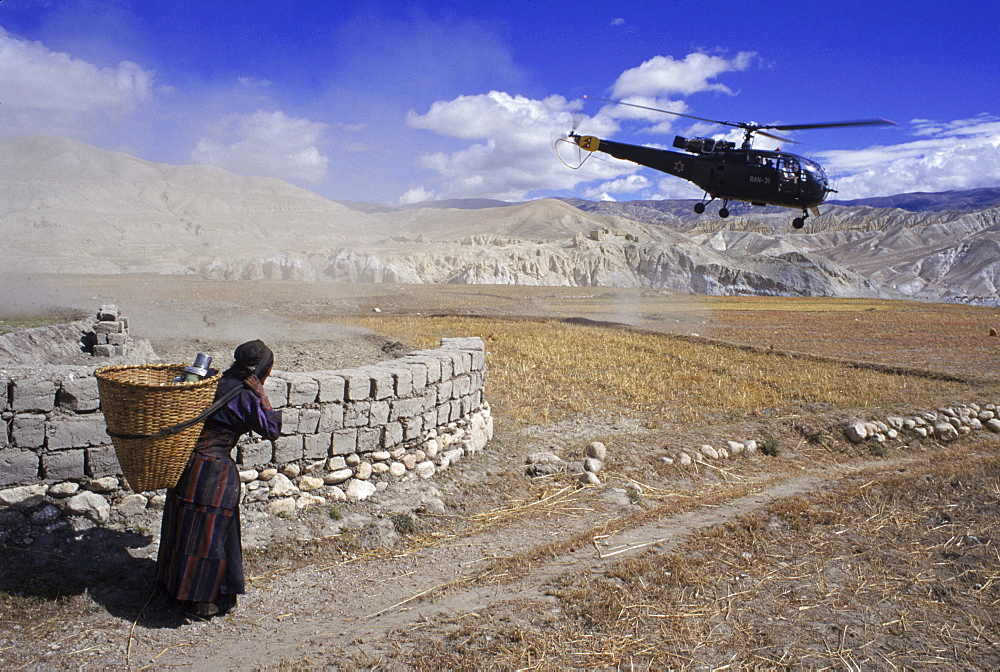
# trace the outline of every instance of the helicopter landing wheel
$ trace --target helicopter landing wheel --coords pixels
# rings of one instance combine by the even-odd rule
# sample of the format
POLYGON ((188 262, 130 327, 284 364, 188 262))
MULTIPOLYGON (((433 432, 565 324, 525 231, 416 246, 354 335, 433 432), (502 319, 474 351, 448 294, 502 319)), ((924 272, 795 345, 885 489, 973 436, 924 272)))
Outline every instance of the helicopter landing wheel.
POLYGON ((724 219, 728 217, 730 213, 727 207, 723 206, 719 211, 719 217, 724 219))
POLYGON ((704 203, 699 202, 694 205, 694 212, 698 214, 700 214, 704 213, 706 207, 704 203))
POLYGON ((792 224, 793 229, 803 229, 805 222, 805 217, 798 217, 793 219, 792 224))

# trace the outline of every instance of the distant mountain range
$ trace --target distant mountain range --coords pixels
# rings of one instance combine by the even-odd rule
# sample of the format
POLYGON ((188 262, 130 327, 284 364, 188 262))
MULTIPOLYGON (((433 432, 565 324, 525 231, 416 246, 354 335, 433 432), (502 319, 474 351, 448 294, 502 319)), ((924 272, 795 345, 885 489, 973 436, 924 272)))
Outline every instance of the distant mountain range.
MULTIPOLYGON (((855 206, 869 206, 875 208, 894 208, 913 212, 936 211, 968 211, 979 210, 1000 206, 1000 187, 938 192, 915 192, 890 196, 850 200, 829 200, 826 205, 855 206)), ((437 201, 428 201, 397 207, 351 201, 336 201, 350 208, 365 212, 389 212, 404 209, 429 208, 442 209, 474 209, 512 206, 519 203, 488 199, 449 199, 437 201)), ((696 201, 688 199, 678 200, 645 200, 621 202, 601 201, 597 202, 574 198, 561 198, 566 202, 587 211, 596 211, 605 207, 613 209, 618 206, 635 209, 646 208, 663 212, 676 213, 685 208, 691 208, 696 201)), ((777 208, 754 208, 755 212, 782 212, 777 208)), ((743 212, 750 212, 751 205, 733 203, 736 208, 742 207, 743 212)))
POLYGON ((925 192, 916 192, 891 196, 862 199, 850 201, 833 201, 830 203, 848 206, 869 206, 877 208, 896 208, 913 212, 936 211, 970 211, 987 209, 1000 205, 1000 187, 996 188, 981 188, 966 190, 931 193, 925 192))
POLYGON ((0 141, 0 272, 189 274, 225 279, 429 283, 488 283, 579 286, 655 287, 709 294, 807 295, 906 298, 1000 306, 1000 188, 926 194, 918 193, 830 204, 800 232, 790 230, 791 211, 731 203, 732 216, 721 221, 712 210, 696 216, 692 201, 593 202, 576 199, 545 199, 515 204, 485 199, 433 202, 400 207, 330 200, 276 179, 242 177, 215 168, 156 164, 62 138, 38 137, 0 141))

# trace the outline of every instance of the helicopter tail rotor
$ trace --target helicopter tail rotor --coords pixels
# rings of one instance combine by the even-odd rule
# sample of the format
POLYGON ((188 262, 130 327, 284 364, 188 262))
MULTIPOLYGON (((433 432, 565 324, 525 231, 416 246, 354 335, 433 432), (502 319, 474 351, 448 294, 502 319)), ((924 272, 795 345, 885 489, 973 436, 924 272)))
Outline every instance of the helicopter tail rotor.
POLYGON ((562 163, 573 170, 581 168, 594 151, 596 151, 599 144, 599 139, 593 136, 580 136, 574 129, 556 139, 554 145, 557 156, 562 163), (569 158, 564 157, 562 151, 566 146, 570 147, 570 154, 569 158))
POLYGON ((550 134, 550 140, 552 143, 556 143, 560 141, 570 141, 573 137, 578 135, 577 130, 581 124, 585 122, 588 118, 587 116, 578 112, 573 114, 571 118, 572 124, 571 129, 567 132, 558 132, 553 130, 550 134))
POLYGON ((600 140, 594 136, 583 136, 577 133, 577 129, 587 118, 585 114, 577 113, 572 116, 573 125, 568 133, 559 135, 555 140, 554 145, 557 156, 563 164, 572 169, 577 170, 590 158, 591 153, 597 151, 600 140), (567 160, 560 151, 567 145, 571 145, 571 159, 567 160))

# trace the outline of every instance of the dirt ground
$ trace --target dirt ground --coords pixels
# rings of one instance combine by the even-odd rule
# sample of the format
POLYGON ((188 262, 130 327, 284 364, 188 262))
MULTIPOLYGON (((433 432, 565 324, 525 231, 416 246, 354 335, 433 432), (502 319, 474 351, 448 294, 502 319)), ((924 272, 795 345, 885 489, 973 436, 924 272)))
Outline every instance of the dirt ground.
MULTIPOLYGON (((232 614, 209 621, 191 621, 153 589, 156 521, 63 534, 40 545, 5 549, 0 608, 0 665, 5 669, 36 668, 353 669, 468 669, 810 667, 882 669, 935 666, 988 669, 1000 666, 1000 637, 995 606, 1000 597, 1000 466, 997 436, 985 433, 944 446, 932 441, 882 451, 849 445, 842 437, 843 420, 859 409, 822 408, 809 418, 781 412, 736 426, 660 427, 640 417, 582 417, 556 424, 509 427, 496 416, 496 438, 486 450, 427 481, 373 503, 319 507, 289 519, 246 515, 248 592, 232 614), (611 451, 600 487, 584 488, 560 476, 529 480, 523 473, 524 455, 555 444, 575 452, 597 439, 611 451), (763 422, 783 449, 685 469, 659 461, 664 444, 697 444, 760 431, 763 422)), ((132 318, 133 335, 149 339, 160 356, 182 361, 201 349, 222 357, 244 339, 261 337, 275 349, 278 368, 291 371, 351 366, 404 352, 407 344, 343 324, 345 318, 381 314, 457 314, 598 319, 772 351, 794 350, 829 359, 879 363, 965 380, 985 398, 1000 402, 997 341, 987 336, 997 311, 924 304, 785 304, 783 314, 742 302, 640 290, 583 290, 579 288, 414 287, 271 283, 259 285, 153 278, 12 278, 3 313, 9 316, 90 310, 114 302, 132 318), (850 338, 856 319, 873 322, 881 339, 850 338), (923 340, 904 327, 918 319, 929 335, 923 340)))

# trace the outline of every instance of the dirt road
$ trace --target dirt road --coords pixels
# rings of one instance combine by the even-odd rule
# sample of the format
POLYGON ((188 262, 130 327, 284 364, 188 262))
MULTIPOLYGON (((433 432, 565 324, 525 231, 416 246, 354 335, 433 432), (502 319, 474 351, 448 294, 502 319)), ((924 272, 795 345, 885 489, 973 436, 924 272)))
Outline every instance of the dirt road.
MULTIPOLYGON (((647 523, 628 523, 651 515, 649 509, 637 505, 623 492, 604 489, 557 488, 558 502, 549 502, 550 513, 519 519, 499 528, 444 539, 430 547, 419 547, 383 558, 323 567, 307 566, 256 583, 238 611, 222 620, 185 625, 176 629, 137 629, 128 658, 131 665, 179 666, 200 669, 249 669, 285 661, 324 665, 349 661, 376 661, 409 646, 405 630, 436 619, 456 619, 488 608, 520 601, 551 601, 548 593, 559 578, 568 573, 599 572, 612 563, 642 551, 669 552, 694 531, 727 522, 778 499, 808 493, 828 480, 836 469, 800 476, 789 474, 770 476, 706 496, 705 502, 692 495, 683 502, 668 504, 647 523)), ((858 470, 871 466, 860 462, 858 470)))

